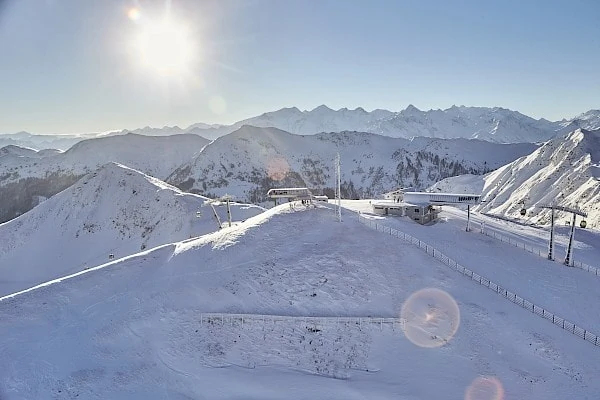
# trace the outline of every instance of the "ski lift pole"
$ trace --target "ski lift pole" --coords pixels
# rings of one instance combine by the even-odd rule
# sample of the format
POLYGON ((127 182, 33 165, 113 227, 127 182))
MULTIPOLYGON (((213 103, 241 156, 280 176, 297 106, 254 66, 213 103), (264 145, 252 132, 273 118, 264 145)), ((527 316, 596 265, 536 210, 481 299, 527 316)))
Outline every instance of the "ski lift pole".
POLYGON ((550 238, 549 245, 548 260, 554 260, 553 246, 554 238, 554 209, 552 206, 551 211, 551 219, 550 238))
POLYGON ((337 190, 337 211, 338 221, 341 222, 341 174, 340 161, 340 157, 339 153, 337 153, 336 162, 336 170, 337 180, 336 184, 337 190))
POLYGON ((230 199, 228 196, 226 199, 227 210, 228 222, 229 227, 233 226, 232 225, 232 221, 230 207, 230 199))
POLYGON ((213 214, 217 222, 219 229, 222 227, 221 222, 212 202, 209 202, 209 204, 213 212, 213 214))
POLYGON ((467 208, 467 222, 466 231, 469 232, 470 230, 470 206, 468 203, 467 208))
POLYGON ((564 262, 565 265, 569 266, 573 266, 572 253, 572 248, 574 236, 576 219, 576 215, 577 214, 573 213, 573 217, 571 225, 570 234, 568 245, 564 262))

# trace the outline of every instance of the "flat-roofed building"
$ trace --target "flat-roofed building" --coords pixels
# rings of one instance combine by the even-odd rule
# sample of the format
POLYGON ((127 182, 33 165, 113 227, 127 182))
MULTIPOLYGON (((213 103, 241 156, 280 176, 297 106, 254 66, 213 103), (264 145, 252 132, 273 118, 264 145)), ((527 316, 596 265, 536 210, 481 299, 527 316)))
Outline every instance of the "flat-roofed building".
POLYGON ((427 192, 402 192, 400 190, 389 193, 402 194, 402 201, 397 201, 397 197, 390 200, 374 201, 372 205, 374 213, 380 215, 386 215, 407 216, 421 224, 426 224, 438 218, 442 205, 449 205, 462 204, 471 205, 479 203, 481 196, 474 194, 431 193, 427 192))

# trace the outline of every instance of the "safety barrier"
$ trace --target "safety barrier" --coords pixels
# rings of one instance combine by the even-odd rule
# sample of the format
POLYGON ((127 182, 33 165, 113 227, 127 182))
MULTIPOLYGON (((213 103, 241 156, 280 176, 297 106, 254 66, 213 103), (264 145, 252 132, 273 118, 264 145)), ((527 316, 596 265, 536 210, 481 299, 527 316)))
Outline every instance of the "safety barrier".
MULTIPOLYGON (((524 243, 503 235, 497 233, 493 230, 487 230, 484 228, 481 233, 482 233, 489 237, 492 237, 503 242, 513 245, 516 247, 537 255, 541 257, 547 258, 547 249, 542 249, 538 247, 529 246, 524 243)), ((573 267, 575 267, 600 277, 600 268, 595 267, 575 260, 573 263, 573 267)))
POLYGON ((403 329, 405 324, 405 319, 401 318, 379 317, 339 317, 335 316, 323 317, 299 316, 272 315, 264 314, 215 313, 202 313, 200 316, 200 324, 218 324, 223 326, 228 325, 233 326, 237 324, 240 326, 250 323, 257 323, 274 325, 278 322, 291 323, 302 323, 308 326, 318 327, 344 325, 352 324, 360 327, 365 326, 375 326, 383 330, 384 326, 393 328, 391 330, 403 329))
POLYGON ((485 277, 461 265, 432 246, 414 237, 399 230, 391 228, 358 214, 358 218, 360 222, 372 228, 408 242, 424 250, 429 255, 435 258, 452 269, 460 273, 483 286, 495 292, 499 295, 529 311, 549 321, 567 331, 591 343, 596 346, 600 346, 600 337, 586 329, 582 328, 567 320, 552 313, 520 296, 485 277))

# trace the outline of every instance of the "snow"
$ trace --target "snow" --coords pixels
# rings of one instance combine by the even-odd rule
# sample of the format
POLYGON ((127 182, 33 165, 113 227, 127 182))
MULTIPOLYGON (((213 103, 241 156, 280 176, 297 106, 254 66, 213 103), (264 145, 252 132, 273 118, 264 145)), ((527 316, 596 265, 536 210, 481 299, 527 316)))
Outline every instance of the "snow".
MULTIPOLYGON (((178 189, 159 180, 119 164, 110 163, 85 176, 71 187, 43 202, 37 207, 15 219, 0 225, 0 295, 17 291, 45 281, 101 264, 112 254, 117 258, 166 243, 187 239, 217 230, 218 226, 209 207, 204 207, 207 198, 182 192, 178 189)), ((232 215, 236 221, 244 220, 262 212, 262 208, 245 204, 231 203, 232 215)), ((227 221, 225 206, 215 205, 222 221, 227 221)))
MULTIPOLYGON (((481 211, 513 218, 520 218, 519 213, 524 200, 528 213, 524 219, 528 222, 547 225, 550 221, 550 211, 540 207, 554 203, 564 206, 580 208, 589 214, 587 219, 588 227, 596 229, 600 228, 600 182, 599 178, 600 152, 600 130, 592 131, 578 129, 547 142, 528 156, 522 157, 484 176, 451 177, 435 184, 431 189, 435 191, 480 191, 487 202, 476 208, 481 211)), ((571 216, 560 213, 556 216, 562 220, 571 216)))
MULTIPOLYGON (((542 229, 501 221, 475 213, 471 217, 472 232, 466 232, 466 212, 444 205, 439 222, 431 226, 423 226, 407 218, 376 216, 379 222, 409 234, 427 243, 454 260, 462 260, 464 266, 483 276, 494 280, 497 284, 554 313, 594 332, 600 333, 600 310, 591 305, 600 303, 600 294, 596 288, 600 283, 600 276, 596 276, 580 269, 567 267, 562 264, 565 255, 568 238, 566 230, 562 228, 555 234, 555 257, 557 261, 551 261, 528 252, 479 233, 481 221, 485 221, 485 229, 495 231, 499 234, 540 249, 542 255, 547 254, 549 232, 542 229), (531 290, 537 286, 541 290, 531 290)), ((592 231, 582 235, 576 234, 574 245, 574 258, 589 265, 600 267, 600 249, 597 245, 600 241, 600 232, 592 231)), ((368 202, 343 201, 342 205, 364 213, 372 213, 368 202)))
MULTIPOLYGON (((600 114, 599 110, 593 110, 567 121, 552 122, 542 119, 536 120, 518 112, 498 107, 452 107, 445 110, 436 110, 422 111, 410 104, 405 110, 396 112, 380 109, 367 112, 361 107, 351 110, 344 108, 337 110, 321 105, 312 110, 302 111, 295 107, 285 108, 240 121, 231 125, 211 126, 193 125, 184 131, 194 133, 213 139, 233 132, 245 125, 260 127, 273 127, 300 135, 310 135, 326 132, 356 131, 374 133, 392 137, 411 138, 416 137, 480 139, 498 143, 541 142, 578 127, 597 130, 600 114)), ((163 132, 170 133, 172 128, 165 127, 163 132)))
MULTIPOLYGON (((600 390, 597 348, 466 279, 418 249, 360 224, 352 213, 344 212, 344 221, 337 224, 330 206, 306 209, 298 204, 293 210, 286 203, 236 226, 193 240, 161 246, 0 301, 0 351, 6 361, 0 373, 0 392, 5 399, 40 398, 109 398, 114 399, 185 398, 306 399, 463 398, 467 387, 480 375, 497 377, 508 398, 546 399, 593 398, 600 390), (414 346, 400 331, 369 325, 323 324, 318 332, 301 319, 305 316, 395 317, 410 294, 427 286, 444 290, 456 300, 461 312, 459 331, 444 347, 431 349, 414 346), (299 317, 278 321, 220 324, 199 321, 202 312, 252 313, 299 317)), ((510 254, 502 242, 482 240, 478 233, 461 234, 450 216, 446 226, 421 227, 413 223, 404 225, 439 233, 449 248, 472 245, 476 250, 457 254, 461 261, 490 269, 490 278, 508 280, 507 287, 517 285, 523 276, 498 275, 502 266, 496 257, 527 262, 522 274, 553 268, 542 259, 525 254, 510 254), (493 261, 495 269, 482 264, 493 261)), ((581 295, 579 307, 584 326, 594 325, 594 304, 583 301, 594 294, 575 290, 568 284, 555 286, 553 292, 571 299, 581 295)), ((529 284, 527 293, 543 296, 546 288, 529 284)), ((581 282, 576 270, 568 269, 572 281, 581 282)))
POLYGON ((209 141, 195 135, 179 135, 171 137, 155 137, 127 134, 80 141, 68 150, 64 152, 45 150, 37 152, 22 150, 18 153, 11 149, 0 151, 0 201, 3 205, 0 209, 0 222, 7 221, 29 210, 37 204, 34 196, 50 197, 70 186, 79 178, 109 162, 116 162, 164 180, 172 171, 198 154, 209 141))
POLYGON ((2 181, 3 185, 22 178, 33 177, 42 177, 50 173, 58 171, 62 173, 69 172, 76 174, 87 173, 109 162, 118 162, 162 179, 166 178, 174 169, 194 156, 207 144, 208 140, 192 135, 179 135, 172 137, 150 137, 132 134, 123 135, 84 140, 77 143, 67 151, 63 152, 44 150, 37 152, 13 146, 3 148, 0 154, 0 173, 16 174, 17 178, 2 181), (8 155, 17 156, 8 160, 8 155))
POLYGON ((274 128, 260 128, 245 126, 238 130, 211 143, 194 159, 179 168, 166 180, 184 189, 220 195, 230 193, 248 201, 257 203, 264 200, 266 192, 271 188, 305 186, 319 194, 320 190, 334 187, 333 159, 338 151, 341 157, 343 193, 353 197, 368 197, 389 191, 400 185, 409 185, 425 188, 443 177, 466 172, 482 172, 497 168, 521 156, 528 154, 537 147, 532 144, 497 144, 478 140, 417 138, 411 140, 358 132, 345 132, 304 136, 296 135, 274 128))
POLYGON ((210 139, 215 139, 235 131, 245 125, 260 127, 275 127, 295 134, 310 135, 325 132, 360 131, 395 137, 411 138, 419 136, 438 138, 474 138, 501 143, 512 143, 525 142, 538 143, 578 128, 592 130, 600 128, 600 110, 590 110, 571 119, 553 122, 543 119, 537 120, 517 112, 499 107, 476 107, 454 106, 444 110, 435 110, 423 111, 412 105, 401 111, 393 111, 378 109, 368 112, 359 106, 353 110, 342 108, 337 111, 322 105, 312 110, 301 111, 296 107, 285 108, 242 120, 230 125, 210 124, 199 122, 182 129, 177 126, 149 127, 127 130, 66 135, 35 135, 25 132, 14 134, 0 134, 0 146, 15 145, 37 149, 50 148, 67 149, 80 140, 97 137, 132 133, 149 136, 163 136, 181 134, 195 134, 210 139))

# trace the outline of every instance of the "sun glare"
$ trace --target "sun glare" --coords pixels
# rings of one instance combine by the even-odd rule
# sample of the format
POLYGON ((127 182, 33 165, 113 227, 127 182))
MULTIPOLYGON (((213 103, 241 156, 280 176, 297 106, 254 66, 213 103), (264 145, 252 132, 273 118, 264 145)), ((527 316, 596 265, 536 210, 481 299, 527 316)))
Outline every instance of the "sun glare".
MULTIPOLYGON (((188 28, 184 25, 167 18, 153 21, 144 18, 143 24, 139 24, 137 33, 133 41, 134 55, 137 63, 145 70, 156 76, 166 78, 172 77, 180 78, 184 75, 191 73, 196 56, 194 42, 188 28)), ((135 11, 134 16, 129 15, 130 19, 135 20, 139 19, 139 12, 135 11)))

